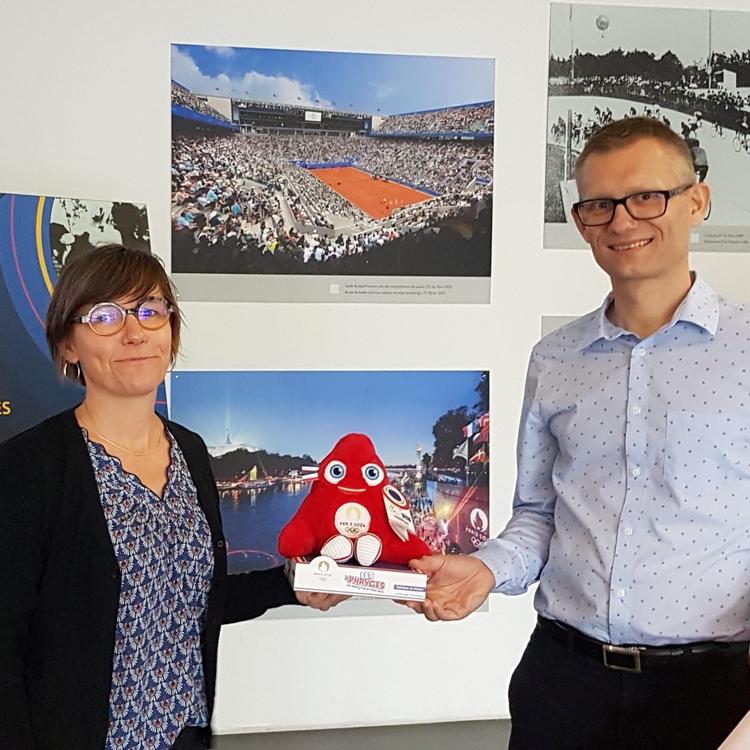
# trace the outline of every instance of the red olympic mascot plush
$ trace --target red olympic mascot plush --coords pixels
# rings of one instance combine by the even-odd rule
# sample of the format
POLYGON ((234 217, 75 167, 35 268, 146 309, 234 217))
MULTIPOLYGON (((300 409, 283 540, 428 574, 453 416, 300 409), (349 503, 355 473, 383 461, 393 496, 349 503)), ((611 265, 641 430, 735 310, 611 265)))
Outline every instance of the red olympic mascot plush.
POLYGON ((282 530, 278 540, 278 548, 281 555, 290 558, 322 554, 341 562, 356 560, 360 565, 369 566, 377 562, 406 564, 410 559, 432 554, 427 544, 416 535, 407 498, 396 488, 389 484, 385 467, 377 455, 372 441, 365 434, 349 434, 341 438, 320 464, 318 476, 294 517, 282 530))

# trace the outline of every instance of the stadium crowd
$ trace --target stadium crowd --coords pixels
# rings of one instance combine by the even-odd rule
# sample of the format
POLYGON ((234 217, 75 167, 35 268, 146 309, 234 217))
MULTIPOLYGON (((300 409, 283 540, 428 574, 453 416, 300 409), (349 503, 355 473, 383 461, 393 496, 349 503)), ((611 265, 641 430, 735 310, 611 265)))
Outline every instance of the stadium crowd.
POLYGON ((748 111, 750 111, 750 95, 746 96, 734 91, 722 88, 700 89, 681 83, 650 80, 639 75, 620 75, 601 77, 587 77, 576 79, 573 85, 568 82, 564 83, 550 84, 549 91, 550 95, 574 95, 601 96, 633 100, 676 110, 689 115, 699 112, 703 120, 717 124, 720 129, 727 128, 739 132, 743 130, 742 122, 747 120, 748 111))
POLYGON ((449 196, 424 204, 415 204, 397 211, 387 220, 370 229, 346 235, 329 231, 299 231, 287 222, 277 199, 268 200, 252 189, 248 197, 253 200, 251 213, 239 206, 237 194, 225 194, 208 215, 195 203, 189 203, 175 211, 173 223, 173 236, 177 244, 196 255, 212 249, 227 259, 236 258, 238 253, 258 251, 262 254, 282 252, 290 259, 303 264, 325 262, 345 257, 361 255, 395 240, 429 228, 458 216, 476 202, 465 197, 449 196), (259 204, 264 210, 258 213, 259 204))
POLYGON ((494 102, 487 102, 482 104, 453 107, 443 109, 389 116, 383 119, 378 130, 381 133, 436 132, 446 133, 453 132, 494 132, 494 102))
POLYGON ((351 109, 347 111, 322 106, 320 100, 316 100, 315 104, 304 103, 299 97, 299 101, 295 104, 285 104, 274 102, 246 99, 235 99, 239 107, 254 110, 264 110, 295 113, 305 110, 317 111, 321 113, 322 118, 333 117, 353 117, 364 118, 368 116, 364 113, 356 112, 351 109))
POLYGON ((255 136, 174 136, 172 161, 173 231, 180 244, 198 253, 210 247, 226 248, 231 252, 247 252, 257 248, 262 254, 283 251, 303 263, 326 261, 362 253, 454 217, 491 195, 492 146, 458 142, 410 142, 324 136, 255 136), (386 221, 376 222, 293 161, 316 162, 335 161, 350 160, 374 173, 408 179, 440 189, 440 197, 393 211, 386 221), (345 218, 351 224, 348 233, 336 235, 331 217, 345 218))
POLYGON ((230 122, 229 119, 211 107, 204 101, 200 99, 186 89, 172 82, 171 87, 171 99, 172 103, 187 107, 195 111, 221 120, 225 122, 230 122))
POLYGON ((352 221, 367 221, 368 217, 360 210, 347 201, 320 181, 305 168, 289 165, 280 166, 281 186, 287 200, 300 206, 307 215, 307 220, 296 216, 300 223, 322 227, 328 227, 332 229, 333 225, 327 217, 331 215, 348 218, 352 221))

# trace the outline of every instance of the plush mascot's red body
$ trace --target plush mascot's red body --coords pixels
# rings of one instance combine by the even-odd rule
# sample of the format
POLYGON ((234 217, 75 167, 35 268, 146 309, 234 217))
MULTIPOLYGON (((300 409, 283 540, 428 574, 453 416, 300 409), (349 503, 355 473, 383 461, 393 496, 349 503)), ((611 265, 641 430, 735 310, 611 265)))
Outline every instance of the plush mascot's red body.
POLYGON ((389 484, 385 467, 377 455, 370 439, 364 434, 349 434, 340 439, 331 452, 320 464, 318 476, 294 517, 282 530, 278 542, 280 555, 290 558, 322 554, 342 563, 354 559, 361 565, 368 566, 378 562, 406 564, 410 559, 432 554, 427 544, 416 536, 408 501, 400 491, 389 484))

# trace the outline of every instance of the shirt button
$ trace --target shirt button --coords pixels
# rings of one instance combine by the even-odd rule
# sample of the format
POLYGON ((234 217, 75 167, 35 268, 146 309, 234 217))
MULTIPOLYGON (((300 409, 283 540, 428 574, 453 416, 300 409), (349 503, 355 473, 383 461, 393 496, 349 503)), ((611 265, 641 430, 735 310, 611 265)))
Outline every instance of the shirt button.
POLYGON ((223 548, 225 543, 224 544, 224 540, 218 540, 216 544, 217 547, 219 548, 223 548))
POLYGON ((632 413, 635 415, 640 415, 642 411, 641 407, 640 407, 636 405, 632 409, 632 413))
POLYGON ((641 471, 640 467, 636 466, 632 468, 631 472, 634 477, 639 477, 641 473, 641 471))
POLYGON ((647 353, 645 349, 641 348, 640 349, 636 349, 636 352, 638 356, 642 357, 646 356, 647 353))
POLYGON ((633 529, 629 527, 626 527, 624 530, 625 535, 630 536, 633 534, 633 529))
POLYGON ((624 597, 626 592, 625 591, 624 589, 618 589, 616 592, 616 594, 618 598, 622 598, 624 597))

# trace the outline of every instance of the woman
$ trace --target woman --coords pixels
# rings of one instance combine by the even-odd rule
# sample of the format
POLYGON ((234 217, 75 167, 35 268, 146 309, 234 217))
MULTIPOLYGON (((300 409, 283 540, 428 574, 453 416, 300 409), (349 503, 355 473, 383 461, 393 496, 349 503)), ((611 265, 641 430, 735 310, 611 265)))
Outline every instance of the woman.
MULTIPOLYGON (((228 577, 218 498, 205 445, 198 435, 154 414, 155 394, 178 350, 181 322, 173 286, 155 256, 109 245, 85 255, 63 269, 47 314, 47 339, 54 362, 62 374, 85 385, 85 398, 77 408, 58 414, 0 446, 2 515, 0 523, 0 746, 5 750, 189 749, 208 746, 220 624, 256 617, 269 608, 297 602, 281 567, 228 577)), ((340 597, 303 594, 304 603, 325 610, 339 601, 340 597)))

